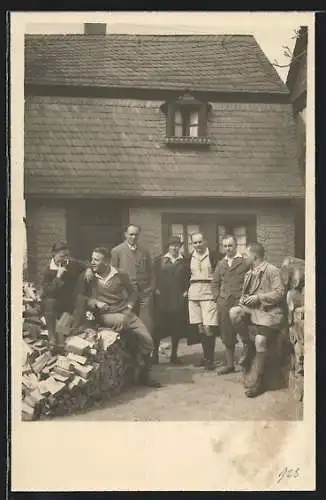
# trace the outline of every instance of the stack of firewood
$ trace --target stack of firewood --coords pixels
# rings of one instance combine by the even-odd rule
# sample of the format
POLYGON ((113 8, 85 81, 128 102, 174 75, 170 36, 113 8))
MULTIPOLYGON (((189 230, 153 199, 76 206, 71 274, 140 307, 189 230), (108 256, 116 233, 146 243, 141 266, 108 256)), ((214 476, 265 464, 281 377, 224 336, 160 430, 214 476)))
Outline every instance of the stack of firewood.
POLYGON ((118 394, 127 385, 132 382, 133 370, 132 357, 124 340, 115 331, 104 329, 95 330, 90 328, 82 329, 77 334, 66 338, 64 352, 54 356, 48 347, 47 334, 43 318, 39 317, 40 311, 37 304, 38 300, 27 300, 28 307, 24 309, 23 337, 22 388, 22 420, 34 420, 67 415, 87 410, 97 404, 102 404, 114 395, 118 394))

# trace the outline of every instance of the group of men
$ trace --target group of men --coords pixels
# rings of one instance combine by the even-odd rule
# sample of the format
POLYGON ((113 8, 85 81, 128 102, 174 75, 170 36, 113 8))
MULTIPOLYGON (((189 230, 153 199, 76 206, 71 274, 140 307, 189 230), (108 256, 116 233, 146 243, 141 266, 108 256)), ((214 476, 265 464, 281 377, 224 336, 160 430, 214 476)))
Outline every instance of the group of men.
MULTIPOLYGON (((285 290, 280 270, 264 260, 264 247, 258 243, 249 244, 245 257, 237 253, 237 240, 229 234, 223 238, 224 257, 220 259, 216 251, 209 249, 202 233, 194 233, 191 237, 194 250, 187 260, 189 271, 189 284, 187 294, 189 324, 197 327, 202 342, 203 358, 200 364, 207 370, 215 370, 215 337, 220 336, 225 348, 225 364, 216 371, 221 375, 235 371, 234 353, 238 335, 243 345, 243 354, 238 363, 245 369, 252 365, 253 375, 251 385, 247 387, 245 392, 248 397, 255 397, 263 391, 263 378, 269 342, 281 328, 285 311, 285 290)), ((139 369, 138 383, 153 387, 161 387, 151 376, 151 356, 153 349, 153 296, 155 292, 155 278, 150 254, 139 242, 141 227, 131 224, 125 230, 125 241, 110 251, 103 247, 94 248, 90 263, 83 263, 71 258, 66 243, 58 243, 53 248, 53 257, 44 274, 43 291, 43 308, 52 347, 57 348, 63 343, 56 333, 56 319, 65 311, 73 315, 72 330, 79 329, 84 319, 86 310, 92 311, 99 324, 120 332, 125 332, 137 340, 136 358, 139 369)))

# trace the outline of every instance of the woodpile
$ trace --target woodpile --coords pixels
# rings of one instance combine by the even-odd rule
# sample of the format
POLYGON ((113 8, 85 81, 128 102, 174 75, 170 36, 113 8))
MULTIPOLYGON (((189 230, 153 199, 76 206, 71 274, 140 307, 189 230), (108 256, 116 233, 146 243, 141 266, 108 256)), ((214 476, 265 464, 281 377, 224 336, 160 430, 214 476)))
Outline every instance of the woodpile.
POLYGON ((112 330, 87 328, 79 331, 77 335, 66 337, 64 352, 54 356, 48 348, 47 333, 43 319, 39 317, 40 310, 37 298, 30 300, 24 295, 24 303, 28 305, 24 312, 23 335, 22 390, 22 420, 35 420, 67 415, 87 410, 97 405, 101 405, 113 396, 120 393, 123 388, 132 383, 134 368, 128 346, 125 340, 120 338, 118 334, 112 330))
POLYGON ((289 386, 292 396, 299 402, 303 402, 304 378, 304 297, 305 275, 305 261, 300 259, 288 257, 283 263, 282 270, 284 271, 288 290, 287 297, 287 302, 289 317, 289 340, 292 346, 289 375, 289 386))

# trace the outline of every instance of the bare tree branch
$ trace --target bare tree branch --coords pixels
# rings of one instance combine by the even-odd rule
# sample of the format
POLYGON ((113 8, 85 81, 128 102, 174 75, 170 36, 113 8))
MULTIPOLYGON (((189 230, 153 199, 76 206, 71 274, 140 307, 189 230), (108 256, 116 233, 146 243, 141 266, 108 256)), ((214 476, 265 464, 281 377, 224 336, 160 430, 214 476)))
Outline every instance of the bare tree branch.
POLYGON ((290 62, 284 65, 280 65, 277 60, 275 60, 273 61, 273 65, 274 67, 283 68, 288 67, 295 61, 299 59, 308 52, 307 51, 306 49, 296 56, 297 57, 292 58, 290 62))

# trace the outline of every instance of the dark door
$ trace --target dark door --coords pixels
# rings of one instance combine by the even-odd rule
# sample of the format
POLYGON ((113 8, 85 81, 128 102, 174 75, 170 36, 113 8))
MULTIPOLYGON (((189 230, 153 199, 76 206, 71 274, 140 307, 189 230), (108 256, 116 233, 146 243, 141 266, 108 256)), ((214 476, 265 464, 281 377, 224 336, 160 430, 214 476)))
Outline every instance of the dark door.
POLYGON ((74 256, 79 259, 85 260, 89 259, 92 251, 95 247, 102 246, 107 247, 109 250, 122 241, 124 225, 127 223, 126 214, 126 209, 117 203, 103 202, 87 202, 74 207, 70 211, 68 233, 69 243, 74 256))

